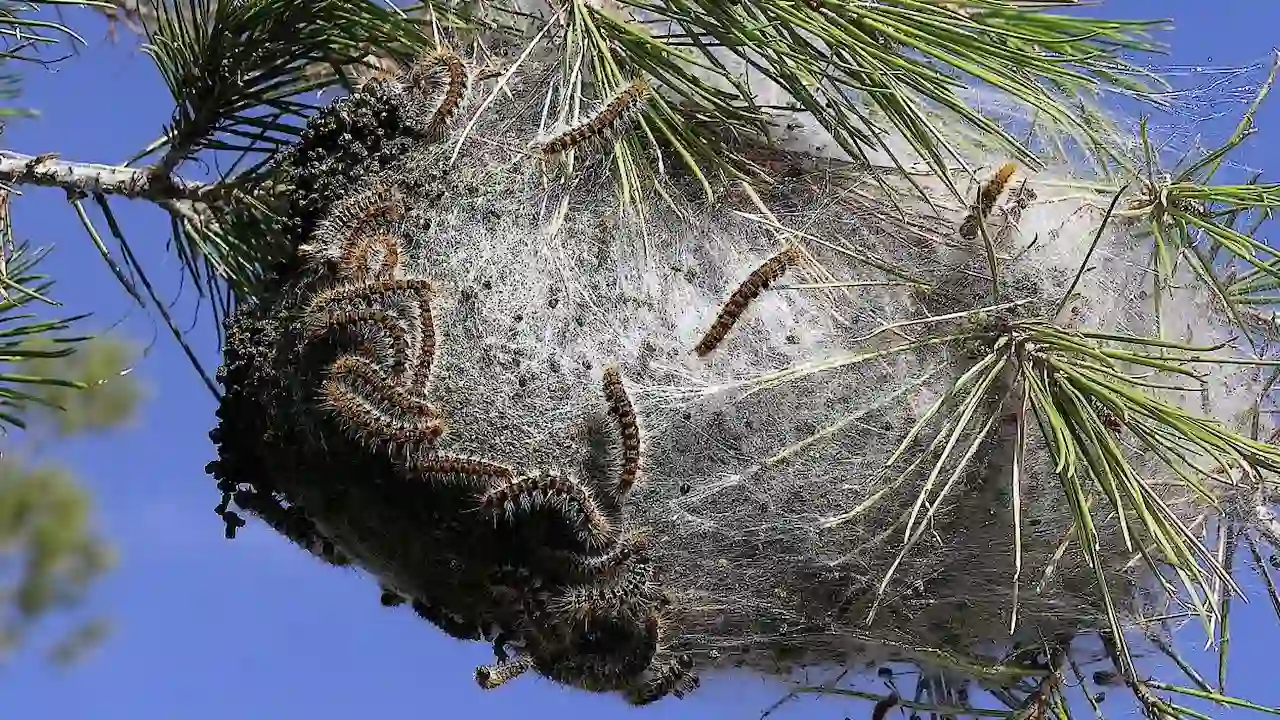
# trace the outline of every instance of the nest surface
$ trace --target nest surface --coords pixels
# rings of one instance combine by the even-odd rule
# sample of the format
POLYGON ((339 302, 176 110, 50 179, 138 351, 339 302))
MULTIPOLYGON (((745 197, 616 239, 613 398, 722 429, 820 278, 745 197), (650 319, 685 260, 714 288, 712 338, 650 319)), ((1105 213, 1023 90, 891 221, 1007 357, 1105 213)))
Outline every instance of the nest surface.
MULTIPOLYGON (((1014 428, 1011 418, 976 450, 949 502, 934 511, 929 538, 901 559, 884 595, 875 589, 902 547, 902 525, 931 469, 926 463, 895 485, 886 462, 920 416, 972 364, 966 348, 938 344, 896 353, 889 350, 925 334, 893 323, 982 307, 990 285, 981 251, 955 231, 964 212, 912 207, 905 189, 892 206, 866 173, 776 152, 770 158, 785 180, 758 193, 774 219, 763 223, 753 198, 727 184, 713 203, 670 179, 666 199, 650 198, 642 221, 622 214, 607 155, 580 154, 571 169, 528 150, 531 139, 548 137, 540 76, 518 75, 459 145, 462 124, 447 122, 451 69, 440 64, 438 83, 409 74, 375 80, 318 114, 279 170, 291 190, 287 214, 298 259, 280 270, 267 297, 229 319, 214 473, 232 526, 238 506, 332 563, 357 565, 378 579, 387 605, 404 602, 452 637, 494 640, 499 662, 476 673, 488 688, 528 670, 591 691, 623 691, 637 704, 693 689, 698 672, 731 665, 780 674, 798 665, 884 659, 995 658, 1008 650, 1014 572, 1009 466, 1014 428), (844 522, 831 523, 874 496, 876 507, 844 522)), ((1059 637, 1107 626, 1093 572, 1060 547, 1072 524, 1041 438, 1034 437, 1022 479, 1023 578, 1017 638, 1059 637)), ((1006 296, 1022 302, 993 320, 1047 313, 1072 281, 1099 212, 1044 186, 992 208, 1006 296), (1058 235, 1032 243, 1031 227, 1058 235)), ((1122 232, 1104 238, 1070 322, 1143 333, 1141 247, 1122 232)), ((1123 617, 1154 601, 1106 512, 1095 519, 1123 617)), ((924 456, 934 436, 926 432, 905 458, 924 456)), ((1177 506, 1186 492, 1171 483, 1166 500, 1177 506)))

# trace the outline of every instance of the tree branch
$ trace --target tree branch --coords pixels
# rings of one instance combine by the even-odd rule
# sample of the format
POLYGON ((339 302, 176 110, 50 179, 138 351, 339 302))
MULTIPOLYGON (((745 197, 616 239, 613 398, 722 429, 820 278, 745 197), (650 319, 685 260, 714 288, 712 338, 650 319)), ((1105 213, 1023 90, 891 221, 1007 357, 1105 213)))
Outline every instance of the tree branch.
POLYGON ((0 149, 0 183, 7 185, 30 185, 61 188, 74 193, 114 195, 163 203, 177 201, 210 202, 225 189, 217 185, 192 181, 159 173, 149 168, 142 169, 59 160, 55 154, 32 156, 0 149))

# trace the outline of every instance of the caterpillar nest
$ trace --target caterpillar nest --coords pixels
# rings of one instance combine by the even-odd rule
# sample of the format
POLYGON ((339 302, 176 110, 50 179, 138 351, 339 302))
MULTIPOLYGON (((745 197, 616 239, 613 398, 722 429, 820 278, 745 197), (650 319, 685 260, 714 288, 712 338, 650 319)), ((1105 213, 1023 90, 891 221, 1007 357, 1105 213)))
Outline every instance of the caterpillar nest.
MULTIPOLYGON (((384 605, 407 605, 452 637, 493 642, 498 662, 474 674, 489 689, 529 672, 590 691, 619 692, 638 704, 691 691, 705 673, 736 666, 778 676, 802 666, 900 660, 926 665, 994 665, 1017 648, 1109 627, 1096 573, 1068 543, 1074 521, 1047 443, 1036 422, 1019 423, 1022 394, 1011 367, 976 366, 994 344, 1018 341, 1027 320, 1050 317, 1062 328, 1138 334, 1154 331, 1144 265, 1149 248, 1122 223, 1104 235, 1077 279, 1105 206, 1041 183, 1055 171, 1018 179, 1006 167, 973 209, 938 196, 941 215, 897 192, 895 208, 864 172, 777 152, 789 179, 752 196, 730 185, 710 204, 675 179, 668 190, 680 213, 654 199, 643 223, 617 220, 618 196, 606 163, 588 158, 567 176, 530 148, 539 139, 571 137, 543 127, 543 88, 534 72, 515 76, 451 161, 461 130, 455 111, 473 90, 467 65, 439 55, 398 77, 378 77, 317 115, 278 169, 289 185, 295 261, 279 269, 267 299, 238 310, 228 322, 214 464, 229 534, 241 524, 237 506, 331 563, 356 565, 376 579, 384 605), (991 419, 946 448, 956 397, 952 385, 977 372, 988 384, 969 416, 991 419), (980 214, 1000 261, 1001 295, 993 304, 987 257, 971 231, 980 214), (1057 316, 1059 300, 1074 285, 1076 298, 1057 316), (1016 494, 1010 480, 1015 455, 1022 456, 1016 494)), ((1096 542, 1118 618, 1128 624, 1172 601, 1130 550, 1118 516, 1102 495, 1090 499, 1096 542)), ((1122 449, 1178 521, 1203 524, 1206 509, 1160 460, 1123 441, 1122 449)), ((1230 369, 1215 381, 1226 394, 1167 393, 1169 403, 1230 420, 1250 404, 1255 371, 1230 369)), ((1231 335, 1206 295, 1179 296, 1187 336, 1203 343, 1231 335)), ((1122 418, 1109 418, 1108 431, 1125 434, 1122 418)))

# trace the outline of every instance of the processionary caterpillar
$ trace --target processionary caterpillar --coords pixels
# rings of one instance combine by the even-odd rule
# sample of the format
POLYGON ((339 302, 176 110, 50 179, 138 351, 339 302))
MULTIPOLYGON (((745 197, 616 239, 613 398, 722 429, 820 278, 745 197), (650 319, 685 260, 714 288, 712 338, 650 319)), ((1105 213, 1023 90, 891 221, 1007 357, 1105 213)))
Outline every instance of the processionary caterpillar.
POLYGON ((347 262, 339 268, 339 278, 360 282, 372 279, 376 280, 396 278, 402 269, 401 260, 401 242, 393 236, 381 233, 357 239, 354 243, 347 262))
POLYGON ((619 369, 611 364, 604 369, 603 378, 603 389, 609 412, 616 421, 621 441, 621 469, 615 496, 620 501, 636 483, 640 468, 641 448, 640 433, 634 408, 629 398, 619 369))
POLYGON ((476 484, 486 488, 508 483, 517 476, 513 469, 507 466, 476 458, 432 453, 419 458, 411 459, 411 467, 432 479, 448 484, 458 481, 476 484))
POLYGON ((406 76, 406 84, 422 98, 434 102, 434 107, 424 122, 412 117, 414 129, 431 140, 440 140, 470 96, 472 80, 471 72, 464 60, 456 54, 447 50, 442 50, 424 58, 412 66, 406 76))
POLYGON ((1017 166, 1015 162, 1008 162, 1001 166, 991 180, 981 186, 977 202, 972 207, 960 226, 959 233, 963 239, 972 241, 977 238, 980 233, 979 225, 987 220, 996 202, 1016 170, 1017 166))
POLYGON ((484 689, 495 689, 523 674, 534 667, 531 657, 525 656, 519 656, 514 659, 488 666, 482 666, 476 669, 475 676, 478 684, 484 689))
POLYGON ((325 401, 343 421, 344 428, 353 439, 385 444, 390 448, 404 448, 412 457, 420 446, 433 444, 444 431, 443 422, 438 419, 438 411, 424 400, 413 397, 395 385, 387 382, 382 370, 365 358, 354 354, 341 357, 333 363, 321 391, 325 401))
POLYGON ((311 242, 299 247, 299 253, 307 260, 338 263, 352 260, 353 243, 377 232, 395 231, 397 222, 403 219, 406 211, 401 194, 398 189, 380 184, 336 205, 332 212, 318 224, 313 232, 311 242))
POLYGON ((599 507, 589 490, 568 477, 546 472, 538 472, 524 475, 490 489, 482 499, 482 507, 513 520, 517 513, 547 508, 556 510, 570 523, 579 539, 590 546, 603 546, 613 537, 614 527, 599 507))
POLYGON ((312 315, 307 322, 307 342, 313 341, 329 332, 364 323, 376 325, 385 333, 391 346, 393 372, 398 375, 408 369, 411 361, 407 331, 387 312, 379 309, 359 308, 357 309, 334 309, 322 315, 312 315))
POLYGON ((695 352, 700 356, 705 356, 717 347, 748 307, 749 303, 773 282, 780 278, 789 267, 797 263, 800 258, 799 250, 793 246, 789 246, 753 271, 738 287, 723 306, 712 325, 695 347, 695 352))
POLYGON ((692 673, 692 661, 683 657, 666 662, 644 685, 630 693, 629 701, 634 705, 645 705, 655 701, 669 694, 681 697, 691 692, 699 686, 699 678, 692 673))
POLYGON ((623 125, 643 107, 653 89, 646 78, 638 78, 616 92, 606 104, 592 116, 549 137, 535 141, 534 148, 546 157, 553 157, 564 153, 587 142, 600 141, 621 132, 623 125))

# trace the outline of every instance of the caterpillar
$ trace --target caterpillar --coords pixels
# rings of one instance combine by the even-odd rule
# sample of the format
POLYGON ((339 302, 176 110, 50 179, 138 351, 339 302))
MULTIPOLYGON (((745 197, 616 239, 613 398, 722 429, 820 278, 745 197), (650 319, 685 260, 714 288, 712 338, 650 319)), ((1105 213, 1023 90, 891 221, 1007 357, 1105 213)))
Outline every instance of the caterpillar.
POLYGON ((392 371, 398 375, 404 372, 411 363, 408 334, 404 328, 386 311, 376 309, 358 308, 331 310, 322 315, 317 314, 306 319, 305 326, 307 331, 306 342, 312 342, 326 334, 352 325, 367 324, 375 325, 381 329, 391 346, 392 364, 392 371))
POLYGON ((357 239, 354 243, 347 263, 339 268, 339 279, 361 282, 371 279, 379 280, 396 278, 402 270, 401 259, 401 242, 396 238, 387 234, 377 234, 357 239))
POLYGON ((693 660, 686 655, 681 656, 668 661, 657 669, 649 680, 629 693, 628 701, 632 704, 638 706, 650 704, 668 695, 682 697, 696 689, 700 683, 698 676, 692 672, 693 660))
POLYGON ((599 141, 622 132, 624 125, 641 110, 651 94, 652 88, 647 79, 639 78, 614 93, 611 99, 591 117, 564 129, 553 135, 536 140, 533 145, 534 149, 545 157, 550 158, 560 155, 587 142, 599 141))
POLYGON ((429 114, 416 111, 410 113, 410 122, 413 129, 431 141, 440 140, 470 96, 472 80, 471 70, 460 56, 448 50, 442 50, 426 57, 411 67, 405 76, 404 82, 420 99, 430 101, 434 106, 429 114))
POLYGON ((981 186, 977 201, 970 209, 969 213, 963 220, 958 233, 963 239, 972 241, 977 238, 980 233, 980 224, 986 221, 999 197, 1004 190, 1016 170, 1017 166, 1015 162, 1008 162, 1001 166, 990 180, 981 186))
POLYGON ((312 318, 326 317, 323 310, 332 304, 345 305, 382 300, 382 296, 402 292, 408 292, 415 301, 401 304, 417 314, 418 328, 417 347, 413 349, 411 360, 405 368, 405 386, 415 391, 423 390, 434 365, 437 339, 434 317, 430 304, 434 290, 430 283, 424 279, 399 277, 382 279, 360 284, 334 286, 316 294, 306 311, 312 318))
POLYGON ((616 366, 610 365, 603 370, 603 389, 609 412, 616 421, 621 440, 621 456, 622 464, 615 496, 619 501, 628 493, 637 481, 640 467, 641 451, 640 433, 635 412, 628 395, 619 370, 616 366))
POLYGON ((299 247, 298 251, 307 261, 336 264, 351 257, 351 247, 354 241, 371 234, 371 228, 397 229, 396 225, 405 215, 406 210, 401 193, 397 188, 380 183, 338 204, 332 212, 318 224, 312 234, 311 242, 299 247))
POLYGON ((571 478, 548 472, 536 472, 523 475, 493 487, 482 497, 481 506, 494 514, 496 519, 502 516, 513 522, 517 514, 546 508, 555 510, 569 523, 580 541, 590 547, 601 547, 608 544, 615 532, 613 525, 599 507, 589 490, 571 478))
POLYGON ((432 479, 447 483, 459 481, 479 484, 484 487, 490 487, 515 480, 516 474, 512 468, 497 463, 470 457, 433 453, 411 460, 411 467, 432 479))
POLYGON ((434 444, 445 429, 436 409, 424 400, 413 397, 398 387, 387 382, 381 370, 366 358, 352 354, 343 356, 333 363, 321 390, 325 405, 339 416, 348 434, 358 441, 364 440, 391 448, 405 448, 411 452, 420 446, 434 444))
POLYGON ((335 303, 350 304, 369 301, 381 295, 403 292, 410 293, 423 303, 429 302, 434 292, 434 288, 429 281, 421 278, 383 278, 363 283, 334 285, 316 294, 306 310, 307 314, 317 314, 324 308, 335 303))
POLYGON ((1011 192, 1005 211, 1006 222, 998 234, 998 239, 1004 239, 1015 229, 1023 214, 1038 197, 1037 192, 1028 186, 1025 178, 1018 188, 1011 192))
POLYGON ((798 249, 793 246, 789 246, 754 270, 739 286, 722 307, 711 327, 694 347, 698 356, 705 356, 717 347, 748 307, 749 303, 773 282, 780 278, 789 267, 797 263, 800 257, 798 249))
MULTIPOLYGON (((566 551, 549 551, 549 558, 555 561, 559 567, 569 570, 567 574, 576 582, 594 583, 604 578, 615 578, 620 571, 630 571, 634 574, 639 566, 647 562, 647 552, 649 548, 649 539, 645 534, 628 532, 616 542, 612 548, 598 555, 584 555, 579 553, 566 551)), ((646 572, 641 567, 640 572, 646 572)))
POLYGON ((512 660, 499 662, 489 666, 478 667, 475 672, 475 678, 480 687, 487 690, 497 688, 518 677, 534 667, 531 657, 521 655, 512 660))

